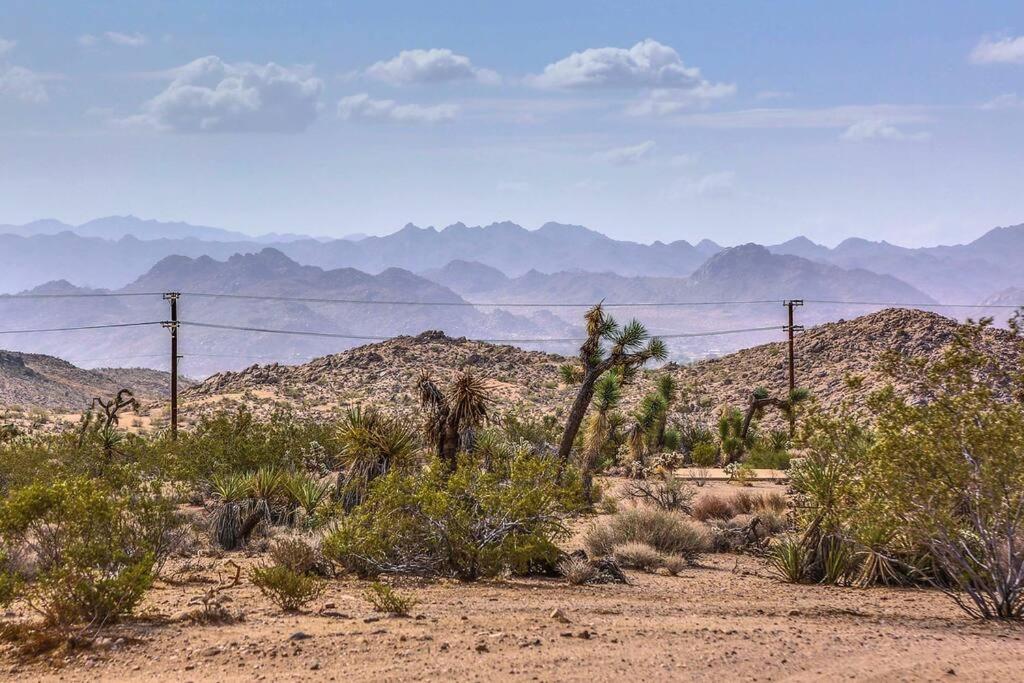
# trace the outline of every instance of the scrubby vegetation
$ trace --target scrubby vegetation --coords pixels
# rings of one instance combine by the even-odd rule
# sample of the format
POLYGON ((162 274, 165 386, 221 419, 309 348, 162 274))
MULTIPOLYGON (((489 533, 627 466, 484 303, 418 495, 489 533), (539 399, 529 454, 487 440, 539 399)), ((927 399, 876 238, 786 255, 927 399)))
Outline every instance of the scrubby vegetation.
MULTIPOLYGON (((882 367, 894 384, 909 385, 927 401, 911 402, 891 388, 874 393, 867 402, 868 414, 862 417, 851 410, 837 416, 817 411, 807 418, 801 440, 807 456, 791 469, 793 486, 801 493, 800 534, 775 545, 771 562, 786 580, 865 585, 880 583, 927 583, 947 593, 966 611, 976 617, 1018 619, 1024 615, 1024 372, 995 360, 986 350, 984 341, 988 320, 962 329, 939 359, 909 360, 892 355, 882 367)), ((1018 339, 1022 339, 1018 316, 1012 325, 1018 339)))

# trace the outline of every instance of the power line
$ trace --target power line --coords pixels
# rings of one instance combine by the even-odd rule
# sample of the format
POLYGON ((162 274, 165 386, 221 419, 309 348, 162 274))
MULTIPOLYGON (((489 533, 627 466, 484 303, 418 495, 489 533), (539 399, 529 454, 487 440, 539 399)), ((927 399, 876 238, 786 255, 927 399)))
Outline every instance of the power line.
POLYGON ((844 305, 855 305, 878 306, 908 308, 979 308, 983 309, 990 308, 1000 308, 1015 309, 1024 307, 1024 303, 1018 304, 969 304, 894 302, 860 301, 834 300, 826 300, 804 299, 805 303, 844 305))
MULTIPOLYGON (((182 296, 244 300, 363 305, 435 306, 442 307, 555 308, 588 308, 593 306, 594 302, 582 303, 552 302, 492 302, 446 301, 378 300, 326 298, 318 297, 295 297, 264 295, 236 294, 227 294, 203 292, 182 292, 182 296)), ((778 304, 782 302, 779 298, 769 300, 741 300, 682 302, 678 301, 660 302, 605 302, 601 305, 606 308, 633 307, 667 307, 778 304)))
POLYGON ((161 296, 163 292, 99 292, 95 293, 33 293, 11 294, 0 294, 0 300, 5 299, 27 299, 82 298, 132 297, 149 296, 161 296))
MULTIPOLYGON (((181 321, 180 325, 215 329, 275 334, 356 340, 363 341, 381 341, 393 338, 388 336, 370 336, 325 332, 253 327, 191 321, 181 321)), ((784 326, 764 326, 760 327, 685 333, 651 335, 663 339, 701 337, 753 332, 782 330, 784 326)), ((529 338, 477 339, 471 340, 486 343, 569 343, 585 341, 585 337, 549 338, 529 338)))
POLYGON ((115 323, 53 328, 22 329, 14 330, 0 330, 0 334, 19 334, 72 331, 83 330, 91 330, 115 328, 122 328, 153 325, 159 325, 162 321, 148 321, 144 322, 115 323))

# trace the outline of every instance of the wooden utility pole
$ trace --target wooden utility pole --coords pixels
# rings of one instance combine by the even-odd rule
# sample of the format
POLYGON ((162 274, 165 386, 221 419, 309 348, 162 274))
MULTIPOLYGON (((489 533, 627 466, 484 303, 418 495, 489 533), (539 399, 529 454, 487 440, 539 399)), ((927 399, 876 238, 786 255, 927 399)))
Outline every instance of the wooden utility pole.
POLYGON ((170 422, 172 439, 177 439, 178 423, 178 331, 179 325, 177 313, 177 301, 180 296, 180 292, 168 292, 163 294, 163 299, 169 302, 170 308, 170 320, 162 324, 170 331, 171 348, 170 379, 170 397, 171 411, 170 422))
MULTIPOLYGON (((788 335, 788 373, 789 395, 791 400, 796 388, 795 375, 795 360, 794 337, 795 333, 804 329, 802 325, 794 325, 794 307, 803 305, 803 300, 795 300, 786 300, 784 303, 788 310, 788 323, 786 327, 788 335)), ((795 436, 795 416, 790 411, 789 422, 789 430, 791 439, 795 436)))
POLYGON ((795 365, 794 334, 798 331, 803 331, 803 325, 794 325, 794 307, 804 305, 803 300, 786 300, 784 303, 788 310, 788 324, 786 327, 788 334, 788 369, 789 391, 791 393, 796 390, 795 375, 795 365))

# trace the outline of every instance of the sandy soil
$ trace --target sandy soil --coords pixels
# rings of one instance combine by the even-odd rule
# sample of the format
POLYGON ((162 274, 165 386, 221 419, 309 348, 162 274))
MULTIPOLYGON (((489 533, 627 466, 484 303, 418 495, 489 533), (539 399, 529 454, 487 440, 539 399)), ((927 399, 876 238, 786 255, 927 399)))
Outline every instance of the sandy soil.
POLYGON ((568 586, 563 580, 538 578, 475 582, 395 580, 393 584, 420 600, 408 619, 378 615, 361 597, 366 584, 353 579, 333 580, 327 594, 302 615, 279 613, 247 580, 225 592, 230 610, 244 613, 244 622, 201 626, 178 620, 190 601, 230 574, 228 558, 248 566, 257 560, 236 555, 212 560, 189 582, 177 585, 158 583, 147 597, 143 618, 109 629, 105 645, 58 656, 55 661, 20 661, 0 652, 0 679, 68 681, 121 680, 190 681, 219 680, 562 680, 566 681, 655 680, 987 680, 1021 680, 1024 657, 1024 627, 982 623, 967 618, 945 597, 932 590, 875 588, 865 589, 787 585, 772 578, 761 561, 748 556, 712 555, 675 577, 627 571, 630 585, 568 586), (561 609, 568 621, 551 616, 561 609))

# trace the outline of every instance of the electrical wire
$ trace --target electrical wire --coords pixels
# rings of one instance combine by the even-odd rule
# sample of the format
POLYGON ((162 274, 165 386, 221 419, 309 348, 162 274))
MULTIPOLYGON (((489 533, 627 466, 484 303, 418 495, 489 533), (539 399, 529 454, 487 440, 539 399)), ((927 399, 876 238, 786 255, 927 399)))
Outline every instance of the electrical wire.
POLYGON ((164 292, 100 292, 96 293, 31 293, 9 294, 0 294, 0 300, 9 299, 43 299, 66 298, 95 298, 118 297, 162 296, 164 292))
MULTIPOLYGON (((388 336, 370 336, 314 331, 291 330, 242 326, 193 321, 179 321, 179 325, 213 329, 275 334, 356 340, 363 341, 381 341, 393 338, 388 336)), ((662 334, 653 336, 662 339, 668 339, 715 336, 740 333, 785 330, 784 326, 765 326, 736 329, 685 333, 662 334)), ((585 341, 584 337, 549 338, 529 338, 477 339, 471 340, 486 343, 571 343, 585 341)))
POLYGON ((153 325, 160 325, 163 321, 146 321, 144 322, 118 323, 52 328, 22 329, 12 330, 0 330, 0 334, 21 334, 88 330, 135 327, 153 325))

